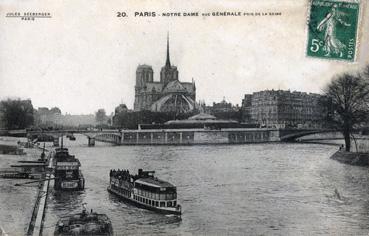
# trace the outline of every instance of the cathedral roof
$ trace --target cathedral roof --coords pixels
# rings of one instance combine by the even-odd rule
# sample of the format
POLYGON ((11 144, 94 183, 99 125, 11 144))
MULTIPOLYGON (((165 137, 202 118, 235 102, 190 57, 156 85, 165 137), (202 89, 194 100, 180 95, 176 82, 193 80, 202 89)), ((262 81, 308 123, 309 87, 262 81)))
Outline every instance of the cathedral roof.
POLYGON ((181 82, 181 85, 188 91, 186 92, 190 92, 190 93, 195 91, 196 89, 195 84, 190 82, 181 82))
POLYGON ((186 88, 177 80, 173 80, 175 81, 170 81, 165 87, 163 90, 163 93, 176 93, 181 92, 179 93, 187 92, 186 88))
POLYGON ((168 94, 152 104, 151 109, 152 111, 161 112, 165 111, 166 107, 175 107, 176 111, 183 111, 185 108, 188 112, 194 110, 195 106, 195 102, 189 97, 185 95, 181 94, 168 94))

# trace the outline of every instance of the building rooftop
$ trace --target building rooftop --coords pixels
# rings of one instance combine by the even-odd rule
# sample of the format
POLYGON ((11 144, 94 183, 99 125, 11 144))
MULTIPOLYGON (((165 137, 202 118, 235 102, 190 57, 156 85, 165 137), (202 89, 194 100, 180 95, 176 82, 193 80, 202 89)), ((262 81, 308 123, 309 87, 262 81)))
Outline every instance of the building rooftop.
POLYGON ((189 117, 188 120, 214 120, 217 118, 214 116, 209 114, 203 113, 199 113, 199 114, 189 117))
POLYGON ((167 124, 221 124, 238 123, 237 121, 233 120, 218 119, 214 116, 209 114, 204 113, 200 113, 200 114, 195 115, 185 120, 171 120, 164 123, 167 124))
POLYGON ((152 69, 152 66, 145 64, 141 64, 143 65, 139 65, 137 68, 137 70, 142 69, 152 69))

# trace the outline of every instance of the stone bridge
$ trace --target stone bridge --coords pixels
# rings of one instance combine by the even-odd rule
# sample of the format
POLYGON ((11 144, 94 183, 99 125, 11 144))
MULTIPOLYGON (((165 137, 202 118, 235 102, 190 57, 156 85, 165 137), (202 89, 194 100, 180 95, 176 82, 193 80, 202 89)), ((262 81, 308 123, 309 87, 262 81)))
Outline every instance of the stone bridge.
POLYGON ((29 140, 33 141, 39 141, 45 139, 48 141, 53 141, 55 146, 58 146, 59 138, 63 136, 72 136, 75 134, 81 134, 85 135, 88 139, 88 146, 94 146, 96 141, 105 142, 115 144, 120 144, 121 134, 119 130, 80 130, 76 129, 74 130, 62 130, 40 131, 27 131, 27 136, 29 140))
POLYGON ((333 129, 280 129, 279 131, 280 141, 288 142, 295 141, 300 138, 311 135, 316 134, 334 134, 335 137, 338 131, 333 129))
MULTIPOLYGON (((77 134, 84 134, 88 139, 88 146, 94 146, 96 141, 104 142, 119 145, 127 144, 131 145, 138 144, 180 144, 212 144, 216 141, 219 143, 243 143, 266 142, 276 142, 280 141, 285 142, 292 142, 305 136, 318 135, 322 136, 324 133, 326 137, 320 139, 336 139, 339 135, 337 130, 329 129, 274 129, 263 128, 259 129, 231 129, 213 130, 195 129, 177 130, 173 129, 169 130, 77 130, 79 129, 71 130, 34 131, 27 131, 27 135, 28 139, 36 142, 38 138, 46 136, 54 138, 54 144, 58 145, 59 137, 77 134), (215 138, 204 139, 205 136, 221 138, 221 141, 213 139, 215 138)), ((318 140, 320 137, 311 137, 310 140, 318 140)))

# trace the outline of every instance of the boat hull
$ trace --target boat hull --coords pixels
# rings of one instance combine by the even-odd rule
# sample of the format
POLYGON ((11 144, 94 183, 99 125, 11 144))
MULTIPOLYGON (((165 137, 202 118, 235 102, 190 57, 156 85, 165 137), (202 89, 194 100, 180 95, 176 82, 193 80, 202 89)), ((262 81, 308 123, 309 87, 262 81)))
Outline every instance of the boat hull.
POLYGON ((141 208, 149 210, 162 214, 171 214, 180 216, 181 215, 181 211, 179 210, 174 210, 159 208, 143 204, 140 203, 131 198, 121 195, 120 193, 108 187, 107 189, 108 191, 116 196, 117 196, 122 200, 126 202, 141 208))

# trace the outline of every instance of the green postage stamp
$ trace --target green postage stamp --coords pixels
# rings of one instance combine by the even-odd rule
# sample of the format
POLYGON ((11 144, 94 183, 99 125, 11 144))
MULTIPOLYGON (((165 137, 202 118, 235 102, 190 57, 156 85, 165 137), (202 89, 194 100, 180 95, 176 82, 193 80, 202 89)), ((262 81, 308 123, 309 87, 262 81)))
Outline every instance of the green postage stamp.
POLYGON ((360 4, 359 0, 311 0, 308 30, 307 56, 314 57, 350 61, 355 61, 357 40, 359 15, 360 9, 360 4))

